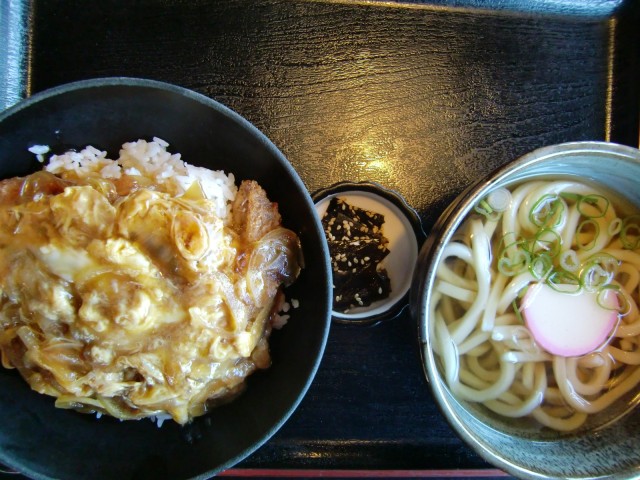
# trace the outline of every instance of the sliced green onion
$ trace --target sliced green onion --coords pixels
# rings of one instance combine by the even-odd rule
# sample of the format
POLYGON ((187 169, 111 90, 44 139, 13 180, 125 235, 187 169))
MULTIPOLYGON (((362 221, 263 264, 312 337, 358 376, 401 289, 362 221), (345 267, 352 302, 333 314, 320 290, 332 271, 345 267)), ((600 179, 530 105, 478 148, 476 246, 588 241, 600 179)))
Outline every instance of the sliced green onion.
POLYGON ((480 200, 477 205, 475 210, 479 210, 481 213, 485 214, 489 214, 493 212, 493 211, 488 203, 484 200, 480 200))
POLYGON ((474 208, 475 212, 483 216, 489 220, 497 220, 500 216, 500 212, 494 210, 491 206, 486 200, 482 199, 478 203, 474 208))
POLYGON ((595 291, 610 283, 613 278, 613 276, 599 265, 597 264, 591 264, 587 267, 583 268, 580 274, 580 279, 584 288, 588 291, 595 291))
POLYGON ((588 258, 580 272, 580 279, 584 288, 589 291, 595 291, 611 283, 616 274, 620 261, 613 256, 605 253, 599 253, 588 258))
POLYGON ((516 251, 521 250, 525 250, 530 256, 531 254, 527 241, 523 239, 518 239, 514 233, 508 233, 503 236, 500 240, 498 247, 500 253, 500 257, 503 257, 516 251), (513 236, 514 240, 509 243, 507 237, 509 236, 513 236))
POLYGON ((512 307, 514 311, 514 313, 519 323, 524 325, 525 323, 521 312, 517 304, 515 298, 512 302, 512 307))
POLYGON ((546 228, 537 231, 533 241, 531 250, 535 252, 542 250, 547 253, 553 258, 559 254, 562 246, 562 240, 560 235, 552 229, 546 228))
POLYGON ((545 279, 550 275, 554 268, 553 262, 551 256, 546 253, 542 253, 535 256, 531 261, 529 266, 529 270, 534 278, 537 280, 541 280, 545 279))
POLYGON ((602 266, 602 268, 609 272, 613 275, 617 274, 618 268, 621 263, 619 259, 609 253, 599 252, 587 258, 585 262, 584 261, 585 265, 596 263, 602 266))
POLYGON ((583 195, 575 193, 569 192, 563 192, 559 193, 560 197, 571 202, 575 203, 579 201, 582 196, 583 195))
POLYGON ((576 233, 576 242, 579 249, 584 250, 591 250, 596 244, 597 239, 600 233, 600 227, 598 223, 594 220, 590 218, 580 223, 577 228, 576 233), (585 236, 589 237, 591 234, 587 230, 591 227, 593 230, 593 234, 591 239, 589 243, 583 243, 580 239, 581 236, 585 236))
MULTIPOLYGON (((612 284, 608 284, 599 289, 597 297, 597 302, 599 306, 607 310, 618 310, 618 308, 612 308, 607 305, 604 300, 604 295, 609 292, 613 290, 617 297, 617 295, 620 290, 620 286, 612 284)), ((618 304, 619 306, 619 301, 618 304)))
POLYGON ((517 249, 511 258, 503 254, 499 259, 497 265, 498 270, 504 275, 509 276, 514 276, 524 271, 528 266, 531 260, 531 256, 528 251, 521 249, 517 249))
POLYGON ((549 275, 546 280, 546 283, 549 287, 558 292, 572 294, 580 292, 582 286, 579 278, 573 273, 561 270, 556 270, 549 275))
POLYGON ((600 218, 605 215, 609 207, 610 201, 605 197, 598 194, 593 194, 589 195, 583 196, 577 201, 577 209, 580 214, 587 218, 600 218), (594 209, 596 213, 592 213, 594 209))
POLYGON ((515 232, 508 232, 501 238, 499 242, 498 247, 502 252, 507 249, 524 242, 523 240, 519 240, 515 232), (507 237, 513 237, 513 240, 511 240, 507 237))
POLYGON ((607 230, 608 235, 611 236, 611 237, 620 233, 622 229, 623 223, 622 219, 619 218, 619 217, 615 217, 609 224, 607 230))
POLYGON ((494 211, 500 212, 504 212, 509 206, 511 202, 511 195, 510 191, 504 188, 499 188, 489 193, 487 197, 486 202, 494 211))
POLYGON ((529 213, 529 221, 538 227, 553 227, 559 225, 561 222, 565 207, 564 203, 558 195, 550 194, 545 194, 539 199, 535 203, 529 213))
POLYGON ((625 218, 623 221, 620 233, 620 239, 625 249, 634 250, 640 247, 640 215, 633 215, 625 218))
POLYGON ((561 268, 569 272, 577 272, 580 267, 580 262, 576 252, 573 250, 566 250, 559 255, 558 261, 561 268))
POLYGON ((614 284, 609 284, 604 286, 598 291, 597 302, 602 308, 609 310, 617 310, 619 314, 623 316, 628 314, 631 310, 631 303, 625 290, 618 285, 614 284), (604 301, 604 295, 609 291, 614 291, 616 295, 618 306, 617 308, 612 308, 606 305, 604 301))

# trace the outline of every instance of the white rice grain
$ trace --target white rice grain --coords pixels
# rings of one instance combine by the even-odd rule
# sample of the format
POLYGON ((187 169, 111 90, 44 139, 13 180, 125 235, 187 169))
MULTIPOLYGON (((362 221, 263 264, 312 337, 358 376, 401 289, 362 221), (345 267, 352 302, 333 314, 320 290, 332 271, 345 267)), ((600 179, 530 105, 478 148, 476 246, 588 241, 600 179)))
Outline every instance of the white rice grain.
MULTIPOLYGON (((180 153, 170 153, 167 149, 169 142, 155 136, 151 142, 141 139, 123 144, 117 160, 107 158, 107 153, 89 145, 79 152, 70 151, 60 155, 53 155, 45 167, 47 171, 56 174, 72 171, 79 176, 85 176, 91 173, 99 173, 103 178, 118 179, 123 175, 146 177, 163 190, 175 196, 183 195, 195 181, 199 182, 207 199, 213 202, 216 215, 223 219, 228 219, 232 203, 237 192, 234 176, 221 170, 215 171, 189 164, 182 160, 180 153)), ((29 149, 33 153, 44 152, 45 146, 34 146, 29 149)))
POLYGON ((38 155, 42 155, 48 153, 50 150, 49 146, 45 145, 34 145, 28 149, 28 151, 34 154, 38 155))

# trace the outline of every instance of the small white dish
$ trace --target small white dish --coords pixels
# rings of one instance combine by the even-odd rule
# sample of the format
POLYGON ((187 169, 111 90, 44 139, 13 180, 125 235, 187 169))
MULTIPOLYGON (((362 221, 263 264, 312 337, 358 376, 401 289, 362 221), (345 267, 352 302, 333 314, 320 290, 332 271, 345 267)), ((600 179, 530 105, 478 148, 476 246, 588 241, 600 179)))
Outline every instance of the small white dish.
POLYGON ((381 214, 385 217, 382 232, 388 241, 389 254, 381 261, 380 267, 386 269, 391 285, 391 292, 387 298, 375 301, 369 306, 351 308, 346 312, 332 310, 333 320, 342 323, 351 323, 370 324, 397 316, 408 304, 408 295, 419 250, 419 244, 424 238, 419 216, 405 201, 399 194, 374 183, 360 183, 344 182, 332 186, 313 195, 317 213, 322 220, 332 198, 338 197, 350 205, 372 212, 381 214))

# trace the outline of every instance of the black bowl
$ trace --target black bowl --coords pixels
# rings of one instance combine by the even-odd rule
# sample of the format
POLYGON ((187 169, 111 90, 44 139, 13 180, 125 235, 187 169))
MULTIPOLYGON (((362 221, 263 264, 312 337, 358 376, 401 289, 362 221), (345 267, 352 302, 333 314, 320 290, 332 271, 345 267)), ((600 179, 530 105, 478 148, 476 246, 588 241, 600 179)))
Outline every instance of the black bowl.
POLYGON ((331 306, 330 268, 324 235, 311 198, 302 181, 280 151, 250 123, 224 106, 204 96, 182 88, 154 81, 122 78, 110 78, 77 82, 37 94, 0 114, 0 178, 28 174, 42 167, 28 148, 36 144, 49 145, 54 153, 91 144, 117 158, 119 147, 126 141, 157 136, 170 143, 169 151, 181 153, 184 160, 200 166, 232 172, 237 179, 256 179, 272 200, 278 202, 285 226, 297 232, 301 239, 306 266, 297 282, 287 289, 287 297, 299 299, 300 304, 282 330, 274 331, 271 339, 272 367, 249 377, 246 391, 231 403, 216 408, 184 427, 168 421, 159 429, 151 420, 121 421, 54 408, 54 398, 33 392, 16 372, 0 368, 0 462, 30 477, 41 478, 103 479, 110 478, 207 478, 239 462, 270 438, 290 416, 305 394, 319 365, 329 331, 331 306))

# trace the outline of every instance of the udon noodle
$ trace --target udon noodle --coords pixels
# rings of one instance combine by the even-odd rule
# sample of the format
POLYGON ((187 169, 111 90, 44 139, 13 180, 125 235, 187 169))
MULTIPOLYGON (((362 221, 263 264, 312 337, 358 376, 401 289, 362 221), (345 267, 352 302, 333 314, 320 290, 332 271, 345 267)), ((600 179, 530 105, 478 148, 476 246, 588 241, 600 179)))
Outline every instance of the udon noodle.
POLYGON ((444 248, 434 287, 430 326, 434 352, 440 358, 443 375, 452 393, 461 400, 479 402, 501 417, 531 417, 542 425, 558 431, 571 431, 581 428, 591 415, 603 411, 634 389, 640 382, 640 315, 638 310, 640 275, 640 216, 622 216, 606 193, 592 186, 574 181, 557 179, 552 181, 534 181, 521 184, 510 190, 501 189, 481 201, 444 248), (541 283, 573 295, 582 291, 613 292, 617 298, 617 322, 601 346, 581 356, 552 355, 538 344, 522 318, 522 299, 527 290, 541 283))

